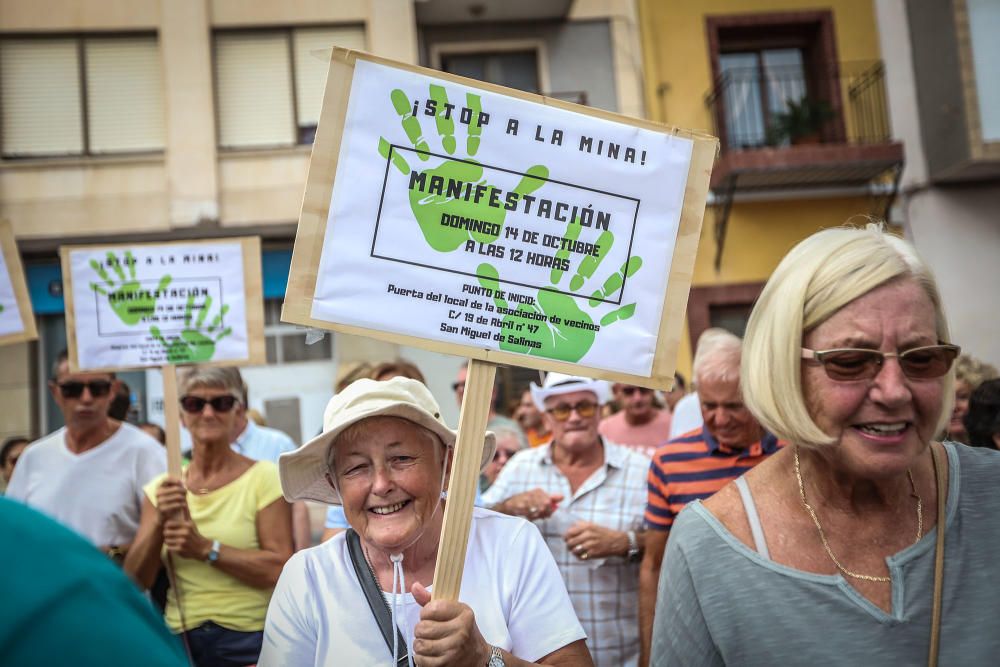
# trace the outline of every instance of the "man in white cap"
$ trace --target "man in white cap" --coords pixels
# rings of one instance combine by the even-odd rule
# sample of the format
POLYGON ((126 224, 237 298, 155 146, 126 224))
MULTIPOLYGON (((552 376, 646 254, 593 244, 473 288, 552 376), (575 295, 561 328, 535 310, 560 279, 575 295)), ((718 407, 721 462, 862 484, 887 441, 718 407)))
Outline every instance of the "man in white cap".
POLYGON ((483 496, 484 503, 499 512, 526 517, 538 525, 562 573, 596 665, 619 667, 637 665, 639 649, 637 609, 638 567, 645 539, 642 529, 646 495, 646 481, 650 459, 601 437, 598 432, 602 405, 610 398, 607 382, 549 372, 542 387, 532 384, 532 395, 552 435, 551 443, 517 453, 505 466, 494 483, 483 496))

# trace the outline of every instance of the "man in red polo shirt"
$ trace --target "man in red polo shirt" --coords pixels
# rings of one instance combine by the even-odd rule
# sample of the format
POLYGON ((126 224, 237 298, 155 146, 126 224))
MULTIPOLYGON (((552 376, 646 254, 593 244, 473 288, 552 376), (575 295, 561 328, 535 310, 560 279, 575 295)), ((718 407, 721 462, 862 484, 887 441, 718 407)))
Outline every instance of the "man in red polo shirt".
POLYGON ((656 451, 652 461, 648 478, 648 495, 645 521, 648 528, 643 559, 640 568, 639 610, 641 650, 639 667, 648 666, 651 632, 660 570, 669 531, 677 514, 688 502, 708 497, 779 449, 781 445, 774 436, 764 430, 743 403, 739 380, 742 342, 736 335, 709 329, 700 339, 694 362, 694 376, 704 422, 702 427, 681 435, 656 451))
POLYGON ((661 409, 656 403, 654 391, 645 387, 620 383, 616 383, 611 387, 616 400, 621 407, 620 411, 602 420, 599 427, 600 434, 610 440, 639 452, 648 457, 652 457, 658 448, 666 444, 669 439, 671 416, 669 410, 661 409))

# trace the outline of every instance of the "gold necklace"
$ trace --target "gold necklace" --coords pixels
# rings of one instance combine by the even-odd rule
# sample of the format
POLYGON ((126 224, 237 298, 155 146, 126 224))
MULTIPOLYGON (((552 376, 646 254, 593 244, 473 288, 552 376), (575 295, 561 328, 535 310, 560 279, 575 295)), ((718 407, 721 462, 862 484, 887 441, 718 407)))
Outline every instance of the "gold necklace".
MULTIPOLYGON (((799 448, 795 444, 794 449, 794 467, 801 500, 804 507, 811 517, 818 531, 824 549, 839 571, 845 575, 856 579, 875 582, 891 582, 891 576, 875 576, 856 573, 844 567, 833 553, 820 523, 816 512, 806 499, 803 480, 800 469, 799 448)), ((907 469, 907 473, 911 486, 911 496, 917 500, 917 512, 918 524, 915 544, 921 539, 923 530, 922 507, 922 499, 917 492, 911 470, 907 469)))

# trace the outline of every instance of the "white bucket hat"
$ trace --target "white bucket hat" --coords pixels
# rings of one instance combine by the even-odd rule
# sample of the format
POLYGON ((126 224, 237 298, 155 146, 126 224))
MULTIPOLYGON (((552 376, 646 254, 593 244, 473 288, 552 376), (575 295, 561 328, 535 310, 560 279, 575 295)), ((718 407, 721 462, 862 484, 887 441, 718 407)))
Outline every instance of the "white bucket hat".
MULTIPOLYGON (((293 451, 282 454, 278 462, 280 481, 284 496, 289 501, 309 500, 336 505, 342 505, 341 495, 326 481, 326 474, 329 470, 329 450, 336 438, 344 429, 361 420, 377 416, 387 416, 403 418, 426 428, 438 436, 448 448, 454 448, 458 432, 449 428, 441 418, 440 409, 429 390, 419 381, 402 377, 396 377, 385 382, 366 379, 357 380, 331 399, 325 410, 323 433, 293 451)), ((492 459, 495 449, 495 438, 493 432, 486 432, 481 461, 481 469, 492 459)))
POLYGON ((589 391, 595 394, 599 404, 607 403, 610 399, 611 392, 607 382, 580 376, 573 376, 554 372, 550 372, 545 377, 541 387, 532 382, 530 388, 532 398, 537 408, 541 411, 545 411, 545 400, 549 397, 581 391, 589 391))

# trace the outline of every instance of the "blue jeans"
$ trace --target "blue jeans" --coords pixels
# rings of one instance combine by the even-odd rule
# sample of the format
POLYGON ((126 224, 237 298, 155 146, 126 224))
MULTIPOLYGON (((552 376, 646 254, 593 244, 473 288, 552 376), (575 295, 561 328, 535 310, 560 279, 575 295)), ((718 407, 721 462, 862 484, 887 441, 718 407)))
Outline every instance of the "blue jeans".
POLYGON ((242 632, 225 628, 210 621, 184 633, 187 640, 195 667, 243 667, 256 664, 262 648, 263 632, 242 632))

